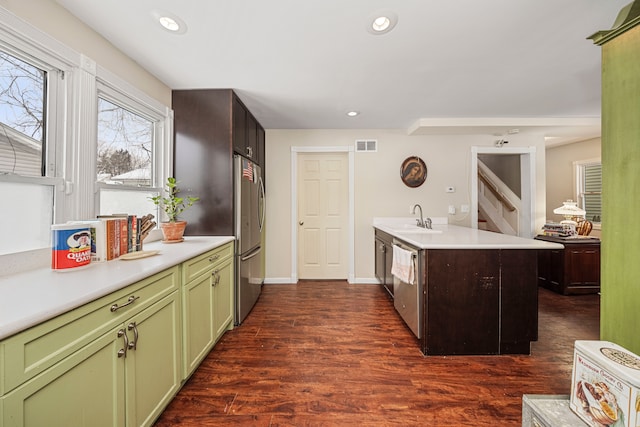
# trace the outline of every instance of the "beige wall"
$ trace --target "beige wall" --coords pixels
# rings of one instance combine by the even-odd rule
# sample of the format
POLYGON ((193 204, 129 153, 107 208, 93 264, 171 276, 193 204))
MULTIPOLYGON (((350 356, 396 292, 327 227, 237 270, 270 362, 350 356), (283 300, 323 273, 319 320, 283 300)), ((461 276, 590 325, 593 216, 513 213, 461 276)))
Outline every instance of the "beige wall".
POLYGON ((171 90, 166 85, 150 74, 83 23, 70 14, 66 10, 53 0, 0 0, 0 6, 72 49, 88 57, 104 68, 112 72, 168 107, 171 105, 171 90))
MULTIPOLYGON (((266 130, 267 225, 266 254, 266 277, 268 282, 285 281, 291 279, 291 147, 331 146, 353 147, 356 139, 378 139, 378 151, 373 153, 355 153, 354 169, 355 181, 354 197, 355 211, 355 282, 372 282, 374 276, 373 239, 372 218, 377 217, 411 217, 409 206, 418 202, 423 206, 425 216, 449 218, 449 222, 457 225, 470 226, 470 215, 460 213, 460 204, 470 204, 469 181, 470 183, 471 146, 493 146, 496 137, 490 135, 438 136, 408 136, 404 130, 266 130), (400 166, 404 159, 416 155, 421 157, 427 165, 428 173, 426 182, 418 188, 410 188, 404 185, 400 178, 400 166), (447 215, 449 204, 455 205, 458 213, 454 215, 447 215), (445 193, 446 186, 455 186, 455 193, 445 193)), ((545 185, 544 168, 544 142, 542 136, 522 135, 510 139, 510 146, 536 147, 537 153, 537 203, 536 223, 543 224, 545 211, 544 192, 545 185)))
MULTIPOLYGON (((546 215, 548 220, 557 222, 563 219, 562 217, 553 213, 553 209, 562 205, 562 202, 568 199, 576 200, 576 186, 573 162, 578 161, 597 159, 601 158, 601 138, 595 138, 570 144, 549 148, 546 152, 546 174, 547 178, 546 193, 546 215)), ((594 230, 590 234, 600 238, 600 230, 594 230)))

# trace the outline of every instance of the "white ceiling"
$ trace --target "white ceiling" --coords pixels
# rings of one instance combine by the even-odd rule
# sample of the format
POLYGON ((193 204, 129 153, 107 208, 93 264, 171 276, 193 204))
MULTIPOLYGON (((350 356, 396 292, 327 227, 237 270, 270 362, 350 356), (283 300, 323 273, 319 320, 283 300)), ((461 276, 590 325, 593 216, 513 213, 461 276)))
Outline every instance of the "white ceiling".
POLYGON ((558 140, 582 139, 599 135, 601 48, 586 39, 589 35, 612 26, 619 10, 631 0, 211 0, 56 0, 172 89, 203 88, 233 88, 266 129, 404 129, 413 134, 464 132, 503 133, 510 129, 541 132, 558 140), (365 29, 369 19, 379 10, 392 10, 399 20, 394 30, 384 35, 373 35, 365 29), (160 27, 153 17, 158 10, 171 12, 187 24, 186 34, 174 35, 160 27), (358 110, 361 115, 350 119, 345 113, 350 110, 358 110))

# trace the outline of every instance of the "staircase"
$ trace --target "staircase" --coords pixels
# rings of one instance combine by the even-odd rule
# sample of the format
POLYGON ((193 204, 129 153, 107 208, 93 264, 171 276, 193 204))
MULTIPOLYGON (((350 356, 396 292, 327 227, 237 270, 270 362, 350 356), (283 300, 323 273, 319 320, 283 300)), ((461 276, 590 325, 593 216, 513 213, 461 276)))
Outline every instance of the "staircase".
POLYGON ((522 200, 495 174, 482 161, 478 160, 478 209, 479 227, 491 231, 512 235, 519 235, 520 227, 520 215, 522 208, 522 200))

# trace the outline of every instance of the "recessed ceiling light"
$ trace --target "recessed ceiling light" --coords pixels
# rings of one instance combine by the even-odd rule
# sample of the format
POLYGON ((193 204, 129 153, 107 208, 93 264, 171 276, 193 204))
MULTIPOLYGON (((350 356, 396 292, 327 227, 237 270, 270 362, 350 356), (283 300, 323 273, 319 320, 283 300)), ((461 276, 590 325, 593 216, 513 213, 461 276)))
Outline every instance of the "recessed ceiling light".
POLYGON ((373 20, 372 26, 373 30, 377 32, 380 32, 385 30, 389 27, 391 22, 389 18, 385 16, 381 16, 373 20))
POLYGON ((160 24, 166 29, 170 31, 175 32, 179 30, 180 26, 173 18, 165 16, 163 16, 159 18, 159 20, 160 24))
POLYGON ((183 20, 182 20, 174 14, 163 10, 153 10, 151 14, 156 21, 162 26, 162 28, 174 34, 183 34, 187 32, 187 27, 183 20))
POLYGON ((396 25, 398 20, 397 15, 393 12, 389 10, 379 10, 370 15, 367 20, 367 31, 372 34, 376 35, 380 35, 385 34, 391 31, 396 25))
POLYGON ((349 111, 345 114, 350 117, 354 117, 359 115, 359 112, 357 111, 349 111))

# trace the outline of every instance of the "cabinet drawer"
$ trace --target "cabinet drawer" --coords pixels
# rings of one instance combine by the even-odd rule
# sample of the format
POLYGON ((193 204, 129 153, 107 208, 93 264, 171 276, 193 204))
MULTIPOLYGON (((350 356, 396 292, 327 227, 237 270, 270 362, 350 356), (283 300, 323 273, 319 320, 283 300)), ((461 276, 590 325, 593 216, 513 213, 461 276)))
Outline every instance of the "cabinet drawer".
POLYGON ((234 243, 231 242, 214 249, 199 256, 191 259, 183 263, 183 283, 186 284, 198 276, 213 269, 217 265, 228 258, 233 256, 234 250, 234 243))
POLYGON ((4 361, 0 369, 4 374, 0 383, 0 395, 4 394, 22 383, 55 364, 118 324, 123 322, 129 317, 179 288, 179 267, 176 266, 142 280, 90 303, 84 305, 20 333, 3 341, 4 361))

